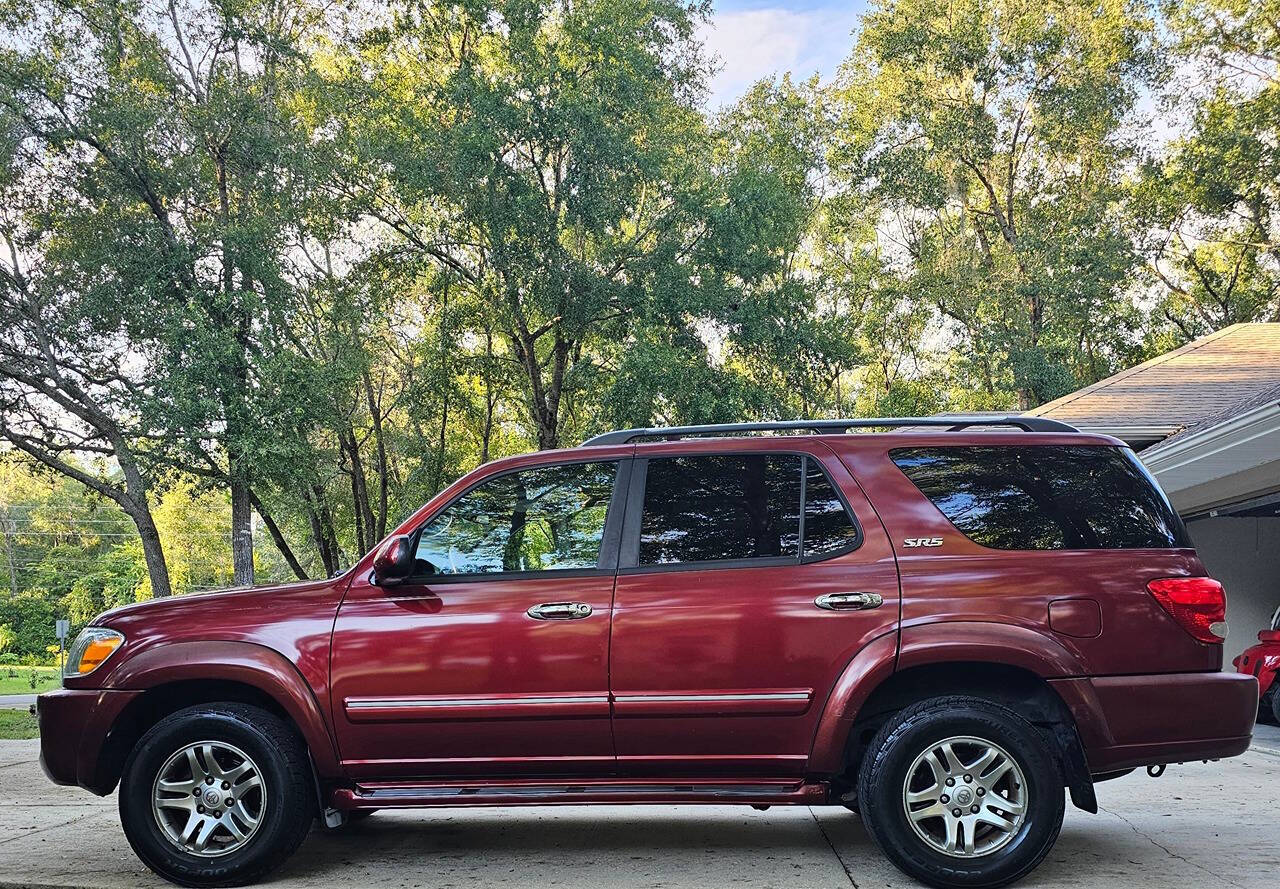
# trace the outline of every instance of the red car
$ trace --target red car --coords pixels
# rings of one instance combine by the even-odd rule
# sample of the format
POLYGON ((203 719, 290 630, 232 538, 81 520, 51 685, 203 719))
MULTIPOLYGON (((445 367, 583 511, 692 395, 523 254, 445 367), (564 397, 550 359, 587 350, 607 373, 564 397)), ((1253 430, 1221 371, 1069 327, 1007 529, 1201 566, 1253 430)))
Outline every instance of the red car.
POLYGON ((1275 723, 1280 724, 1280 683, 1276 680, 1280 672, 1280 607, 1271 620, 1270 629, 1258 632, 1259 644, 1253 646, 1234 659, 1233 664, 1237 671, 1257 677, 1260 693, 1260 717, 1271 718, 1275 723))
POLYGON ((824 804, 854 807, 885 854, 906 873, 939 886, 1001 886, 1032 871, 1060 833, 1066 789, 1076 806, 1096 812, 1094 783, 1142 765, 1235 756, 1248 748, 1258 699, 1255 677, 1222 672, 1225 596, 1194 553, 1181 521, 1131 451, 1117 441, 1040 418, 809 421, 800 423, 614 431, 574 449, 495 461, 455 482, 340 578, 142 603, 100 615, 74 644, 63 689, 39 697, 43 766, 52 780, 107 795, 117 786, 125 836, 145 864, 173 882, 191 886, 240 885, 260 878, 294 852, 317 816, 331 826, 380 808, 611 803, 824 804))

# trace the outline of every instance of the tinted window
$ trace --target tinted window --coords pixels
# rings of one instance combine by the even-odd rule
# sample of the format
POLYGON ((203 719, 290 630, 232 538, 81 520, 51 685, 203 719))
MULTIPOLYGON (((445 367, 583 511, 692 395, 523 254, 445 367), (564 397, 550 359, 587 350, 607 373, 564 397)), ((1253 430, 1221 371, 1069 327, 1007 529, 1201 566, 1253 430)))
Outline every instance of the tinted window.
POLYGON ((1105 549, 1189 547, 1183 524, 1132 452, 1121 448, 1090 446, 1050 447, 974 447, 894 449, 890 456, 918 488, 969 538, 984 546, 1001 549, 1105 549))
POLYGON ((778 557, 799 557, 800 457, 792 455, 711 455, 649 459, 640 533, 639 565, 778 557))
POLYGON ((465 494, 429 522, 420 538, 416 555, 426 573, 449 574, 474 574, 596 568, 617 465, 612 462, 541 467, 494 477, 465 494))
POLYGON ((806 462, 805 503, 803 537, 803 549, 805 558, 817 558, 857 545, 859 538, 859 533, 836 490, 816 462, 810 458, 806 462))

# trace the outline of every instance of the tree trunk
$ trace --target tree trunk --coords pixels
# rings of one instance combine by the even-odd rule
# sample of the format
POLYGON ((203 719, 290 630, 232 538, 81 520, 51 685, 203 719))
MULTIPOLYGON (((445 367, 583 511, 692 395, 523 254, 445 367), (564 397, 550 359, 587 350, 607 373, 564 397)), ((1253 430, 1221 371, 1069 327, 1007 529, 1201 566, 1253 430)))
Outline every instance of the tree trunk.
POLYGON ((139 534, 154 598, 169 597, 172 593, 167 567, 159 534, 146 503, 140 504, 133 503, 124 507, 134 522, 139 534))
POLYGON ((307 580, 308 576, 300 564, 279 527, 270 514, 264 507, 257 495, 250 488, 250 501, 270 533, 277 548, 297 578, 301 580, 307 580))
POLYGON ((239 470, 233 467, 230 484, 231 502, 231 543, 233 567, 233 581, 236 586, 253 586, 254 579, 251 492, 239 470))
POLYGON ((339 568, 339 549, 322 490, 319 485, 315 485, 308 491, 304 490, 302 494, 311 528, 312 536, 326 576, 334 574, 339 568))
POLYGON ((18 593, 16 566, 14 558, 12 537, 14 532, 14 526, 9 517, 6 509, 4 516, 0 519, 4 525, 4 536, 10 586, 11 598, 16 598, 18 593))
POLYGON ((486 350, 485 348, 484 383, 485 415, 482 428, 480 462, 488 463, 492 435, 495 405, 492 377, 493 367, 493 343, 492 330, 486 325, 485 334, 486 350))
POLYGON ((383 433, 381 409, 379 401, 375 394, 370 376, 366 370, 363 375, 363 379, 376 449, 377 463, 376 468, 378 479, 378 510, 376 518, 376 533, 372 536, 376 540, 381 540, 386 534, 388 512, 389 462, 383 433))
POLYGON ((448 341, 449 286, 446 281, 442 297, 439 345, 440 351, 442 376, 444 381, 441 399, 441 418, 438 436, 436 459, 432 489, 433 493, 442 490, 444 486, 443 481, 451 391, 448 360, 450 352, 448 341))
POLYGON ((375 521, 369 499, 368 490, 358 443, 354 429, 349 426, 339 433, 340 444, 350 463, 352 500, 357 536, 357 547, 362 553, 371 548, 378 538, 372 538, 375 528, 375 521))

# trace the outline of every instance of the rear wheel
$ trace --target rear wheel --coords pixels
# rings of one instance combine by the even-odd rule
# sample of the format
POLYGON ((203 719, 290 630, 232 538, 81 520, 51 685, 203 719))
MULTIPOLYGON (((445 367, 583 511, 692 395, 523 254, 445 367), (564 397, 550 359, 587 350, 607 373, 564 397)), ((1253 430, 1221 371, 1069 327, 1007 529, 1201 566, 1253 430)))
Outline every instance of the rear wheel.
POLYGON ((1280 678, 1274 681, 1270 690, 1270 708, 1273 721, 1280 726, 1280 678))
POLYGON ((883 726, 870 745, 859 774, 859 800, 867 830, 895 865, 911 876, 936 886, 997 887, 1017 880, 1036 867, 1052 847, 1060 830, 1065 807, 1062 775, 1052 749, 1036 729, 1011 710, 987 701, 966 696, 930 699, 907 708, 883 726))
POLYGON ((119 806, 125 834, 138 857, 157 874, 179 885, 205 887, 242 885, 260 879, 295 851, 309 829, 316 807, 306 750, 291 728, 273 714, 252 706, 228 703, 197 706, 173 713, 153 726, 136 745, 126 764, 121 780, 119 806))

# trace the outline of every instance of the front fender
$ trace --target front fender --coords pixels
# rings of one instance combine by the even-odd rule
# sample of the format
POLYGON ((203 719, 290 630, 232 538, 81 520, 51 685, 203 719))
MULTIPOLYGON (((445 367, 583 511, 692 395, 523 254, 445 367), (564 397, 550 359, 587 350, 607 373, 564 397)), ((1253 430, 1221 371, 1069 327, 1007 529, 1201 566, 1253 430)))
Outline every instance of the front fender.
POLYGON ((105 687, 111 689, 141 691, 176 682, 192 680, 224 680, 254 687, 274 700, 297 725, 309 749, 318 773, 324 777, 339 777, 341 769, 333 738, 313 691, 292 662, 275 650, 255 643, 228 641, 197 641, 164 644, 149 648, 122 662, 111 672, 105 687))

